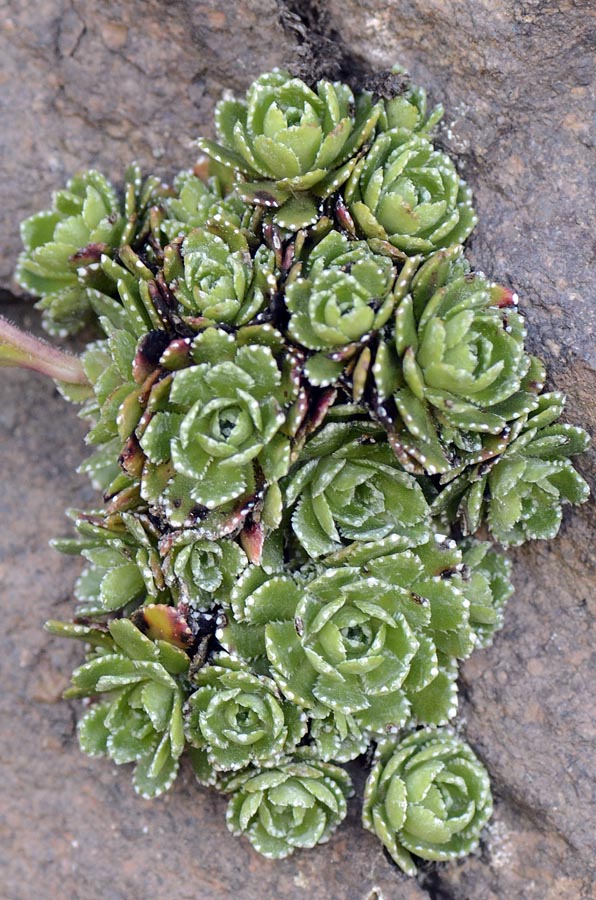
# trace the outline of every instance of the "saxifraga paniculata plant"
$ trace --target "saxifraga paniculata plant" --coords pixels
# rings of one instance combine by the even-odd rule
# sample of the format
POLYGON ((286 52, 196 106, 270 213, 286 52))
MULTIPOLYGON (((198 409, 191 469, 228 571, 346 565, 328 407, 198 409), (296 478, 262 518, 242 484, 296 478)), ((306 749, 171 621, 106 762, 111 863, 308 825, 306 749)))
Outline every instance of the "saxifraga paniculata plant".
POLYGON ((48 622, 50 632, 84 641, 87 659, 73 674, 68 696, 91 698, 78 730, 83 751, 134 764, 133 787, 146 798, 170 788, 184 753, 201 782, 229 794, 228 827, 274 859, 327 840, 346 814, 351 778, 339 765, 374 749, 362 817, 406 874, 416 873, 415 858, 446 861, 473 851, 492 808, 488 775, 479 760, 456 732, 458 663, 492 642, 512 590, 509 562, 486 537, 507 546, 556 536, 564 504, 585 502, 589 489, 569 460, 589 443, 583 429, 559 422, 565 398, 558 392, 546 392, 543 363, 527 352, 525 322, 514 293, 470 269, 462 245, 476 223, 469 190, 449 157, 432 143, 441 108, 428 112, 425 91, 411 85, 390 99, 322 80, 313 86, 278 70, 256 79, 244 99, 225 98, 216 108, 216 139, 197 142, 206 157, 168 186, 131 166, 119 192, 95 170, 73 178, 48 210, 25 220, 16 280, 39 298, 45 328, 64 335, 91 321, 97 334, 76 359, 1 322, 0 363, 27 366, 50 376, 89 422, 90 457, 81 465, 102 493, 95 510, 73 513, 78 535, 55 542, 59 550, 85 557, 72 623, 48 622))

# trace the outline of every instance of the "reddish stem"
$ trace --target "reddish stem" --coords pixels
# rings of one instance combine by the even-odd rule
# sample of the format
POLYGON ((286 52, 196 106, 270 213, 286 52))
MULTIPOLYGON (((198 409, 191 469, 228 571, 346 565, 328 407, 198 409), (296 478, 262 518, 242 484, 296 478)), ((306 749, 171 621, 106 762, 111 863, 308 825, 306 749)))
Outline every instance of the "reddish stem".
POLYGON ((53 347, 43 340, 23 331, 16 326, 0 316, 0 366, 15 366, 23 368, 27 368, 50 377, 57 381, 73 384, 84 385, 90 384, 79 358, 53 347))

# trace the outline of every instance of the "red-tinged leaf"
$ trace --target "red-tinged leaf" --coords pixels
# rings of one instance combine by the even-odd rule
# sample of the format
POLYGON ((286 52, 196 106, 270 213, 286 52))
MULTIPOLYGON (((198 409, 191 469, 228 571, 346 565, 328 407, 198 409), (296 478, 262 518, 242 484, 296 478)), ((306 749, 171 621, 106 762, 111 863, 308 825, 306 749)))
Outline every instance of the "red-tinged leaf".
POLYGON ((185 324, 195 333, 197 333, 212 325, 213 324, 213 320, 200 316, 192 317, 194 316, 183 316, 182 319, 185 324))
POLYGON ((133 509, 139 505, 141 501, 140 494, 140 489, 138 485, 132 485, 120 491, 111 498, 105 498, 109 500, 106 507, 107 514, 112 514, 118 512, 123 512, 130 509, 133 509))
POLYGON ((335 214, 339 225, 352 237, 356 237, 356 229, 354 221, 345 204, 342 198, 338 196, 335 206, 335 214))
POLYGON ((316 430, 323 422, 328 410, 333 404, 337 396, 337 390, 334 388, 329 388, 322 391, 313 392, 314 399, 312 399, 305 423, 305 433, 309 434, 316 430))
POLYGON ((206 157, 202 157, 195 163, 192 169, 193 174, 202 180, 202 181, 207 182, 210 172, 210 160, 206 157))
MULTIPOLYGON (((285 262, 281 263, 285 258, 283 251, 283 247, 281 233, 280 229, 272 222, 265 222, 262 230, 265 243, 274 251, 275 255, 276 267, 286 271, 285 262)), ((289 248, 286 248, 286 256, 287 254, 289 248)), ((289 245, 291 246, 293 252, 293 245, 289 245)))
POLYGON ((500 308, 515 308, 518 304, 518 296, 511 289, 498 285, 496 285, 491 288, 491 304, 500 308))
POLYGON ((192 361, 191 350, 191 341, 189 337, 177 338, 170 342, 160 357, 160 365, 169 370, 178 370, 186 367, 190 365, 192 361))
POLYGON ((145 460, 145 456, 135 435, 133 433, 127 440, 118 459, 119 464, 126 473, 133 477, 139 477, 141 476, 145 460))
POLYGON ((133 624, 151 640, 163 640, 185 650, 192 646, 194 639, 193 633, 186 619, 176 608, 162 604, 153 604, 141 608, 134 613, 132 617, 133 624))
POLYGON ((401 250, 393 245, 388 241, 377 238, 371 238, 368 242, 370 248, 373 252, 390 257, 403 263, 408 259, 408 256, 401 250))
POLYGON ((397 459, 408 472, 415 474, 424 474, 424 468, 419 462, 410 456, 401 442, 399 436, 395 433, 388 433, 388 441, 397 459))
POLYGON ((240 543, 246 554, 250 562, 255 565, 260 565, 265 536, 265 528, 261 523, 256 522, 251 518, 246 521, 244 528, 240 534, 240 543))
POLYGON ((355 343, 348 344, 341 348, 329 354, 330 359, 335 362, 346 362, 353 358, 354 356, 362 346, 361 342, 353 342, 355 343))
POLYGON ((178 306, 175 295, 168 287, 163 278, 163 274, 161 272, 155 280, 149 282, 147 286, 151 302, 161 321, 166 328, 172 327, 181 320, 176 311, 178 306))
POLYGON ((102 255, 109 252, 109 246, 105 243, 91 243, 80 249, 69 257, 69 262, 76 268, 100 262, 102 255))
POLYGON ((159 364, 160 359, 171 340, 165 331, 153 330, 144 336, 139 343, 133 362, 133 378, 137 384, 143 384, 155 371, 159 364))

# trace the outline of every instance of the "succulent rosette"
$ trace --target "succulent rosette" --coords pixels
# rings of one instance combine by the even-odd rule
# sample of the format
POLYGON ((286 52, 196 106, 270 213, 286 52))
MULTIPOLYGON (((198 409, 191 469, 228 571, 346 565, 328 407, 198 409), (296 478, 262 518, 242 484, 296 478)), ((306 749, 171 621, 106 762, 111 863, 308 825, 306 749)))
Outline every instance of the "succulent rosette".
MULTIPOLYGON (((141 470, 135 449, 139 446, 131 436, 143 413, 140 399, 146 400, 156 376, 156 363, 142 370, 135 363, 139 360, 137 339, 124 322, 124 327, 110 328, 110 338, 89 344, 82 357, 83 367, 91 385, 90 396, 83 400, 81 415, 92 422, 85 441, 96 448, 88 459, 79 467, 79 471, 88 473, 95 484, 103 490, 105 498, 119 495, 125 499, 124 507, 131 508, 139 500, 138 479, 141 470)), ((123 309, 118 315, 125 318, 123 309)))
POLYGON ((271 622, 294 621, 298 603, 303 592, 297 580, 291 576, 268 572, 262 566, 250 565, 238 579, 225 606, 216 633, 217 640, 230 655, 249 664, 254 673, 271 676, 271 666, 267 657, 265 627, 271 622))
POLYGON ((343 763, 351 761, 366 752, 369 745, 369 735, 360 728, 353 715, 322 708, 318 710, 310 710, 309 731, 309 736, 316 754, 321 760, 343 763))
POLYGON ((239 545, 231 539, 209 540, 201 537, 192 529, 182 529, 170 533, 161 538, 159 550, 162 555, 162 569, 165 582, 171 589, 178 601, 189 603, 196 608, 207 609, 215 603, 228 598, 237 579, 248 563, 246 555, 239 545))
POLYGON ((276 289, 274 252, 262 244, 252 257, 246 238, 238 231, 234 231, 227 240, 205 229, 198 228, 191 231, 182 244, 183 271, 171 287, 176 298, 187 313, 205 318, 207 324, 244 325, 253 319, 269 301, 271 295, 276 289))
POLYGON ((443 110, 428 108, 426 94, 396 69, 369 77, 361 91, 322 79, 313 86, 278 69, 257 79, 242 100, 226 96, 216 109, 217 141, 199 140, 206 157, 176 177, 172 189, 130 167, 121 194, 95 170, 77 177, 53 197, 53 207, 25 221, 17 280, 40 298, 46 328, 66 334, 93 319, 101 336, 74 357, 0 319, 0 365, 21 365, 53 378, 64 398, 80 404, 93 452, 81 467, 103 497, 91 512, 73 513, 77 535, 54 543, 61 551, 82 556, 86 565, 76 584, 74 621, 46 623, 50 633, 84 642, 87 661, 74 671, 68 698, 89 698, 78 729, 82 750, 134 765, 134 788, 148 798, 171 787, 185 749, 199 781, 229 794, 228 827, 272 860, 325 841, 345 816, 351 780, 338 766, 377 750, 365 791, 363 820, 405 872, 415 875, 414 857, 445 861, 472 851, 492 810, 487 774, 468 746, 444 726, 458 713, 458 663, 493 640, 512 589, 509 563, 479 534, 513 545, 557 534, 564 504, 586 501, 589 488, 569 459, 589 444, 585 430, 560 422, 564 397, 543 391, 547 372, 525 349, 525 324, 512 291, 471 270, 461 245, 476 223, 469 190, 450 159, 429 140, 443 110))
POLYGON ((329 423, 308 442, 284 486, 285 501, 288 508, 293 508, 292 527, 301 544, 310 556, 317 557, 340 549, 346 541, 376 540, 394 534, 402 537, 404 544, 414 544, 425 539, 428 532, 428 508, 421 486, 401 468, 383 435, 374 429, 341 423, 329 423))
POLYGON ((364 237, 387 242, 408 255, 422 254, 427 256, 437 250, 464 240, 474 228, 477 218, 472 208, 471 192, 459 175, 452 160, 421 135, 410 135, 401 128, 394 128, 379 135, 366 155, 355 166, 345 187, 345 197, 350 211, 364 237))
POLYGON ((318 216, 318 204, 309 191, 316 187, 320 196, 329 194, 348 176, 350 165, 341 171, 372 133, 380 112, 380 105, 373 105, 369 94, 364 93, 355 98, 348 86, 321 80, 313 91, 302 81, 282 71, 276 70, 258 78, 248 90, 246 100, 224 99, 216 107, 216 126, 219 143, 203 139, 198 140, 199 148, 218 162, 248 179, 236 187, 245 201, 276 209, 275 219, 282 227, 294 230, 314 223, 318 216))
MULTIPOLYGON (((401 596, 403 614, 417 636, 431 642, 435 668, 437 664, 436 650, 448 657, 467 658, 474 648, 475 639, 469 616, 470 602, 465 593, 462 576, 464 565, 461 551, 453 541, 433 535, 430 540, 410 549, 404 549, 391 538, 368 544, 354 543, 330 562, 341 565, 359 565, 364 573, 378 580, 401 596)), ((448 682, 449 678, 443 673, 440 680, 448 682)))
POLYGON ((54 193, 52 208, 34 215, 22 223, 21 234, 24 250, 19 257, 15 277, 20 286, 40 298, 36 306, 43 310, 43 325, 50 333, 64 335, 78 331, 90 319, 92 312, 91 299, 95 290, 117 298, 116 286, 100 265, 102 254, 113 255, 119 247, 144 239, 155 229, 159 230, 160 215, 156 207, 151 221, 149 209, 157 204, 168 191, 156 177, 142 182, 139 166, 133 165, 127 170, 122 200, 108 180, 98 171, 90 170, 71 179, 65 188, 54 193))
POLYGON ((160 502, 169 520, 181 524, 193 524, 193 509, 197 518, 202 518, 201 507, 205 512, 257 494, 260 482, 273 482, 286 473, 289 464, 290 441, 280 430, 285 421, 284 408, 289 406, 295 387, 290 377, 284 378, 271 348, 262 344, 241 343, 237 338, 219 329, 208 328, 195 338, 192 345, 193 365, 174 372, 167 399, 151 418, 139 441, 148 461, 144 474, 143 493, 151 503, 160 502))
POLYGON ((275 677, 284 693, 302 707, 315 708, 320 705, 343 714, 353 714, 361 730, 381 732, 388 727, 397 727, 405 722, 409 709, 408 701, 402 689, 419 646, 414 633, 399 609, 399 603, 389 589, 373 578, 365 580, 357 569, 345 566, 325 573, 309 583, 297 607, 294 619, 286 622, 271 622, 265 627, 266 650, 275 677), (296 620, 299 624, 300 635, 296 629, 296 620))
POLYGON ((395 304, 391 291, 395 280, 395 270, 390 258, 372 253, 365 241, 353 241, 336 231, 331 231, 314 248, 307 257, 301 276, 287 287, 285 297, 290 316, 288 332, 295 341, 310 349, 317 350, 340 347, 360 339, 370 331, 379 329, 388 321, 395 304))
POLYGON ((510 580, 511 564, 503 555, 494 551, 489 543, 471 539, 462 545, 464 569, 462 577, 464 594, 469 601, 469 620, 475 635, 475 647, 482 648, 490 646, 496 632, 502 628, 504 623, 504 612, 507 601, 513 592, 513 586, 510 580))
POLYGON ((235 194, 226 194, 220 179, 214 176, 205 181, 191 170, 179 173, 174 180, 174 195, 165 199, 163 205, 167 215, 162 226, 168 239, 172 241, 179 237, 185 237, 194 229, 212 224, 216 226, 222 222, 239 229, 246 215, 246 206, 235 194))
POLYGON ((347 812, 347 799, 353 791, 348 773, 338 767, 306 756, 302 760, 298 754, 295 759, 291 759, 273 768, 261 772, 250 769, 231 778, 225 788, 232 793, 227 812, 227 824, 233 834, 246 836, 260 854, 271 859, 285 858, 299 848, 311 848, 326 841, 345 817, 347 812))
POLYGON ((476 466, 459 474, 441 491, 432 504, 433 512, 452 521, 460 520, 465 534, 473 534, 479 527, 482 520, 486 520, 493 536, 504 545, 518 545, 529 539, 552 539, 558 532, 562 519, 562 506, 567 503, 581 504, 589 498, 589 486, 573 466, 570 457, 584 451, 589 444, 589 437, 583 428, 558 422, 564 406, 564 396, 558 392, 540 394, 537 407, 526 417, 516 422, 505 451, 483 465, 476 466))
MULTIPOLYGON (((489 645, 495 631, 502 627, 506 602, 513 592, 510 563, 488 543, 471 539, 461 544, 436 533, 428 542, 404 551, 393 538, 369 544, 355 543, 327 561, 334 565, 359 565, 363 571, 402 592, 405 603, 403 610, 408 622, 416 631, 417 636, 426 635, 443 656, 466 659, 476 647, 489 645)), ((435 690, 440 686, 437 680, 435 690)))
POLYGON ((365 241, 353 241, 336 231, 330 231, 308 254, 297 278, 286 286, 285 302, 290 315, 288 331, 292 340, 304 347, 318 352, 308 360, 305 371, 310 381, 318 386, 335 382, 345 366, 343 359, 336 359, 332 352, 351 350, 353 346, 384 326, 390 318, 397 301, 397 295, 393 290, 396 278, 396 270, 390 257, 373 253, 365 241))
POLYGON ((387 583, 355 567, 342 565, 309 579, 292 579, 286 576, 270 576, 257 566, 245 572, 233 592, 223 627, 218 630, 218 640, 233 655, 245 660, 257 671, 269 674, 278 684, 283 694, 308 712, 313 721, 313 737, 318 747, 338 746, 343 758, 361 753, 363 736, 401 727, 411 715, 423 722, 444 722, 455 714, 457 707, 456 662, 436 647, 431 634, 420 627, 431 617, 417 611, 421 601, 410 592, 387 583))
POLYGON ((375 373, 379 401, 383 404, 388 397, 397 407, 397 419, 390 438, 399 458, 408 469, 436 474, 479 462, 496 455, 506 447, 511 422, 525 414, 537 404, 536 395, 544 379, 544 371, 540 363, 524 351, 525 330, 524 319, 516 310, 517 299, 510 290, 490 283, 482 274, 470 274, 459 247, 453 247, 432 257, 414 276, 410 292, 400 303, 395 317, 395 345, 397 360, 392 363, 386 355, 386 371, 378 357, 375 373))
MULTIPOLYGON (((402 611, 405 604, 403 594, 373 576, 366 577, 356 568, 343 566, 325 573, 306 585, 306 592, 297 609, 296 618, 302 631, 299 640, 305 660, 296 667, 298 638, 293 636, 287 623, 271 623, 266 629, 267 654, 283 689, 305 706, 316 706, 313 699, 341 715, 352 714, 360 729, 375 734, 403 725, 410 713, 418 692, 432 684, 442 672, 436 649, 430 640, 420 639, 402 611)), ((454 715, 454 693, 452 676, 446 684, 437 682, 434 715, 454 715), (444 692, 443 703, 438 695, 444 692)))
POLYGON ((193 764, 198 777, 204 782, 213 782, 217 772, 231 772, 252 765, 266 767, 277 765, 283 756, 292 752, 306 731, 306 717, 300 709, 283 698, 273 680, 253 674, 247 666, 225 654, 218 654, 196 674, 193 680, 194 691, 190 696, 185 707, 186 735, 194 749, 193 764))
POLYGON ((118 288, 119 300, 93 291, 89 300, 107 338, 87 344, 80 359, 88 385, 58 385, 68 400, 82 404, 81 415, 92 423, 85 442, 97 446, 91 457, 80 466, 102 490, 112 509, 132 508, 140 502, 139 480, 143 467, 143 457, 136 434, 137 427, 145 425, 171 383, 172 370, 192 364, 190 336, 195 334, 178 314, 178 305, 167 287, 162 272, 156 276, 128 246, 119 251, 119 264, 105 256, 101 263, 118 288))
POLYGON ((362 822, 364 826, 378 836, 398 866, 409 875, 415 875, 417 870, 411 854, 427 860, 450 860, 469 854, 478 844, 480 833, 492 814, 492 802, 488 774, 469 746, 448 730, 422 728, 398 742, 388 740, 378 745, 376 758, 365 788, 362 822))
MULTIPOLYGON (((91 756, 107 755, 118 764, 136 762, 133 783, 136 791, 146 797, 156 796, 168 789, 175 779, 185 742, 182 712, 183 692, 179 679, 189 668, 189 659, 184 651, 164 640, 150 640, 126 618, 110 622, 109 633, 113 643, 112 653, 108 645, 72 674, 72 686, 65 696, 77 698, 106 694, 109 699, 94 704, 79 722, 78 732, 81 749, 91 756)), ((91 629, 85 637, 95 640, 91 629)))
POLYGON ((136 516, 126 512, 109 516, 98 513, 75 513, 75 527, 79 533, 78 537, 53 541, 53 546, 63 553, 78 554, 84 557, 88 564, 76 582, 75 595, 79 603, 77 614, 81 616, 98 616, 125 610, 129 614, 138 606, 144 603, 163 603, 171 600, 160 562, 160 557, 157 546, 158 534, 151 520, 145 515, 136 516))
MULTIPOLYGON (((298 394, 295 356, 284 351, 282 337, 267 325, 234 334, 209 326, 194 337, 177 338, 164 329, 148 330, 140 341, 127 329, 130 322, 125 317, 124 328, 112 328, 109 340, 89 346, 83 361, 95 395, 83 406, 83 414, 94 423, 87 440, 100 446, 82 468, 98 478, 113 511, 148 505, 157 507, 174 525, 189 527, 201 520, 205 534, 218 537, 231 532, 230 517, 220 511, 217 528, 204 521, 208 511, 225 506, 230 514, 238 506, 245 509, 244 517, 265 488, 287 472, 290 456, 290 436, 282 432, 287 413, 298 394)), ((289 432, 301 420, 297 417, 284 429, 289 432)))
POLYGON ((428 113, 427 95, 425 89, 416 85, 410 85, 404 90, 399 92, 393 97, 384 100, 383 106, 379 120, 379 131, 389 131, 395 129, 401 129, 408 137, 412 134, 418 134, 424 136, 431 134, 443 115, 443 107, 439 104, 428 113))

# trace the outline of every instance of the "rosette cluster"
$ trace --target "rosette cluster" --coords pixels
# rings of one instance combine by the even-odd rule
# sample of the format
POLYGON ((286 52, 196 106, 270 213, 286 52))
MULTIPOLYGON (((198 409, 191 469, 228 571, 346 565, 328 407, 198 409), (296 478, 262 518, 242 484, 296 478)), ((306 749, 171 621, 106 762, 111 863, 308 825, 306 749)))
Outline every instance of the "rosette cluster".
POLYGON ((117 764, 136 762, 133 781, 136 790, 145 797, 157 796, 170 787, 177 774, 180 756, 184 748, 184 726, 182 714, 183 692, 180 680, 189 667, 188 655, 176 646, 169 633, 170 640, 151 640, 128 619, 116 619, 111 622, 107 631, 100 634, 91 628, 75 628, 74 636, 89 640, 93 648, 91 658, 73 673, 72 686, 65 695, 74 698, 105 695, 106 699, 95 703, 78 723, 80 747, 91 756, 107 755, 117 764))
POLYGON ((488 774, 469 746, 447 731, 442 733, 431 729, 423 729, 405 738, 398 747, 389 742, 379 744, 374 764, 366 786, 363 809, 363 824, 380 838, 394 860, 407 874, 416 875, 412 854, 428 860, 447 860, 467 855, 477 846, 481 830, 493 813, 488 774))
MULTIPOLYGON (((312 85, 276 70, 257 79, 243 99, 225 98, 215 110, 216 141, 199 139, 205 157, 169 187, 130 168, 120 194, 96 171, 78 177, 54 197, 53 208, 25 221, 18 279, 39 297, 49 330, 72 330, 91 319, 99 333, 76 362, 55 375, 64 397, 81 404, 93 453, 82 465, 102 494, 95 510, 74 513, 77 536, 56 542, 59 550, 84 557, 73 624, 50 622, 50 631, 86 642, 88 660, 74 672, 70 696, 91 698, 78 730, 83 751, 135 764, 134 787, 148 797, 170 787, 186 752, 200 783, 229 794, 228 825, 268 858, 279 858, 326 840, 346 815, 351 779, 339 766, 377 748, 365 793, 363 820, 406 873, 415 872, 413 857, 447 860, 472 851, 492 809, 487 775, 476 756, 449 727, 458 710, 458 664, 491 642, 504 621, 511 565, 485 536, 506 545, 556 536, 564 504, 584 502, 588 488, 569 460, 588 444, 583 429, 559 422, 565 399, 556 391, 544 393, 545 367, 527 351, 525 321, 514 293, 472 270, 461 246, 476 223, 469 190, 450 158, 432 142, 441 109, 428 111, 425 92, 400 78, 397 96, 383 98, 324 80, 312 85)), ((19 357, 0 335, 0 360, 19 357)))
POLYGON ((469 235, 477 221, 472 205, 471 191, 458 175, 454 163, 426 139, 418 135, 407 135, 400 129, 386 131, 378 136, 365 157, 357 162, 346 186, 345 197, 349 209, 358 225, 367 238, 384 241, 408 254, 431 254, 442 247, 461 242, 469 235))
POLYGON ((24 247, 18 261, 15 278, 20 286, 40 298, 37 307, 43 311, 43 324, 50 333, 63 336, 79 330, 92 316, 96 294, 118 297, 117 286, 100 264, 102 256, 114 257, 120 248, 130 245, 150 247, 150 236, 159 229, 162 213, 159 203, 170 191, 156 176, 143 181, 139 165, 131 165, 125 174, 122 196, 98 170, 90 170, 72 178, 65 188, 54 193, 51 208, 33 215, 21 224, 21 236, 24 247))

